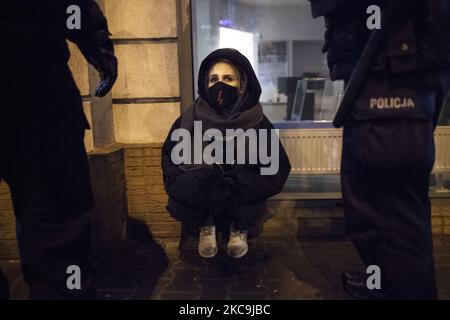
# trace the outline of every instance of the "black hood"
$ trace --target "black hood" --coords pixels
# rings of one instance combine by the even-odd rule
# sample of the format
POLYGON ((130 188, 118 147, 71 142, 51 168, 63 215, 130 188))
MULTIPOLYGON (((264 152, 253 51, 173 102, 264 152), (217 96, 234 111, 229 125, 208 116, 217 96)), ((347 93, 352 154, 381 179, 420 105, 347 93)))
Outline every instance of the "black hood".
POLYGON ((239 100, 237 105, 233 108, 236 112, 243 111, 252 107, 259 103, 261 92, 261 87, 256 75, 248 59, 238 51, 234 49, 227 48, 225 49, 219 49, 211 53, 202 61, 199 72, 198 81, 198 93, 200 97, 211 105, 207 87, 208 75, 211 66, 217 61, 221 59, 225 59, 231 61, 239 70, 242 76, 241 84, 243 84, 244 92, 243 96, 239 100))

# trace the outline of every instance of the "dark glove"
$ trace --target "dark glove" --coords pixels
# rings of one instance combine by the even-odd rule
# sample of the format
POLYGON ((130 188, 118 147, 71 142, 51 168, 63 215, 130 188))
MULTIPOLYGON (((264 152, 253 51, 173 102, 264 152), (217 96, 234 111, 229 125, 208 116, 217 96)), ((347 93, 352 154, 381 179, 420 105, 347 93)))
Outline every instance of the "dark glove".
POLYGON ((101 48, 100 53, 97 57, 90 57, 89 59, 91 63, 99 73, 101 80, 96 90, 95 95, 99 97, 105 96, 112 88, 117 78, 118 74, 118 62, 113 50, 101 48))
POLYGON ((101 97, 105 96, 112 88, 117 78, 117 59, 114 54, 114 46, 109 36, 111 35, 108 29, 108 25, 107 21, 98 5, 94 0, 86 2, 84 21, 86 27, 81 30, 77 30, 69 31, 67 35, 68 39, 77 44, 83 55, 92 66, 99 72, 101 80, 96 90, 95 95, 101 97))

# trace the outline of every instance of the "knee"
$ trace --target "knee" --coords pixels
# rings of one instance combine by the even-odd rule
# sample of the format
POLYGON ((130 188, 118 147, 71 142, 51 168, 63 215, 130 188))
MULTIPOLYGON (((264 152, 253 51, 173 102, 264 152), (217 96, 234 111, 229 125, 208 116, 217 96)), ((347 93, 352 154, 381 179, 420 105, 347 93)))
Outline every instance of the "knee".
POLYGON ((171 184, 167 190, 169 196, 173 198, 177 201, 183 203, 189 201, 189 200, 197 197, 200 193, 199 187, 192 184, 187 174, 182 174, 177 177, 175 181, 171 184))
POLYGON ((200 208, 195 208, 189 207, 182 203, 170 198, 167 205, 166 209, 174 219, 181 222, 186 225, 195 226, 201 225, 207 218, 208 212, 200 208))

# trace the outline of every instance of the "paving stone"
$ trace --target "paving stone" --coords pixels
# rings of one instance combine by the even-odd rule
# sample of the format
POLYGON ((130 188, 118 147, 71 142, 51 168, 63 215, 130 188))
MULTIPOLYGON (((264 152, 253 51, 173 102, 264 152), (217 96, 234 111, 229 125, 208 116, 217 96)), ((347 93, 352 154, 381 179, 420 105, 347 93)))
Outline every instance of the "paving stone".
MULTIPOLYGON (((438 266, 450 266, 450 255, 435 255, 435 265, 438 266)), ((449 249, 450 251, 450 248, 449 249)))
POLYGON ((174 276, 173 280, 172 280, 171 284, 164 288, 163 289, 164 292, 190 292, 188 293, 196 292, 200 292, 201 288, 198 284, 199 274, 199 270, 187 269, 182 269, 178 270, 173 270, 174 276))
POLYGON ((226 280, 230 281, 234 279, 235 272, 234 271, 233 262, 227 257, 216 257, 215 259, 211 259, 208 263, 207 268, 200 274, 199 279, 203 281, 204 280, 226 280))
POLYGON ((292 263, 287 264, 277 257, 275 257, 269 261, 266 266, 266 271, 262 274, 261 278, 264 280, 272 280, 293 279, 294 275, 291 269, 292 265, 292 263))
POLYGON ((17 280, 11 283, 10 281, 10 298, 13 300, 27 300, 29 296, 29 290, 22 277, 15 279, 17 280))
MULTIPOLYGON (((138 286, 134 292, 129 296, 127 300, 151 300, 155 293, 155 287, 150 287, 138 286)), ((156 288, 158 292, 160 288, 156 288)))
POLYGON ((168 286, 169 286, 172 281, 172 279, 163 278, 165 279, 160 278, 153 290, 153 292, 149 299, 152 300, 157 300, 159 295, 163 289, 164 288, 168 286))
POLYGON ((446 287, 450 289, 450 267, 437 267, 436 270, 436 277, 438 282, 444 287, 446 287))
POLYGON ((233 300, 268 300, 269 298, 268 294, 256 293, 230 293, 228 297, 228 299, 233 300))
POLYGON ((200 296, 200 294, 198 293, 182 293, 176 292, 164 293, 164 292, 160 294, 157 299, 160 300, 198 300, 200 296))
POLYGON ((97 300, 130 300, 133 295, 135 291, 136 290, 114 290, 110 289, 108 290, 98 290, 97 293, 97 300))
POLYGON ((251 262, 244 259, 241 259, 237 260, 231 260, 232 268, 233 272, 237 275, 244 274, 252 274, 260 276, 265 273, 266 273, 266 263, 256 262, 251 262))
POLYGON ((168 268, 160 275, 159 279, 164 280, 172 280, 174 278, 174 274, 170 268, 168 268))
MULTIPOLYGON (((317 293, 317 296, 320 298, 318 299, 329 300, 347 300, 350 298, 346 293, 342 292, 339 290, 335 290, 331 291, 321 291, 317 293)), ((303 298, 305 299, 306 297, 304 296, 303 298)), ((302 298, 302 295, 299 296, 302 298)))
POLYGON ((263 287, 268 291, 269 299, 274 300, 295 300, 298 295, 298 283, 295 279, 291 278, 287 278, 282 280, 263 280, 262 283, 263 287))
POLYGON ((323 290, 330 290, 331 284, 329 280, 316 269, 311 267, 294 266, 293 271, 296 277, 300 282, 310 284, 314 288, 319 288, 323 290))
POLYGON ((19 281, 23 281, 20 266, 20 262, 15 260, 13 261, 1 261, 0 264, 0 268, 4 274, 8 279, 11 287, 15 282, 19 281))
POLYGON ((249 273, 243 273, 236 275, 234 284, 229 288, 230 295, 232 293, 267 293, 267 290, 263 287, 261 277, 263 273, 254 272, 249 273))
MULTIPOLYGON (((196 251, 197 239, 193 238, 187 242, 180 252, 179 247, 179 239, 167 239, 158 243, 135 234, 125 251, 114 261, 101 261, 96 263, 96 270, 99 274, 98 299, 111 300, 123 300, 172 299, 181 300, 204 299, 219 300, 228 299, 245 300, 282 299, 321 300, 346 300, 353 299, 342 290, 340 277, 343 270, 361 270, 363 266, 355 250, 349 241, 340 239, 330 240, 318 239, 288 240, 282 237, 274 237, 269 240, 252 241, 250 253, 242 259, 235 260, 228 257, 224 248, 226 241, 221 243, 222 247, 218 255, 213 259, 202 259, 196 251)), ((440 299, 450 299, 450 241, 444 237, 435 237, 436 277, 440 299)), ((19 261, 0 261, 0 266, 11 282, 11 298, 16 299, 28 299, 28 290, 22 278, 19 261)))
POLYGON ((172 266, 172 270, 185 269, 191 269, 206 270, 208 263, 205 259, 201 257, 197 254, 195 254, 188 257, 187 256, 181 259, 176 260, 173 264, 172 266))
POLYGON ((133 291, 138 287, 136 279, 135 280, 133 276, 121 276, 117 275, 117 276, 105 278, 101 278, 97 280, 98 284, 97 286, 99 291, 120 290, 129 291, 133 291))
POLYGON ((201 289, 201 294, 199 298, 201 300, 223 300, 227 298, 228 289, 233 283, 232 281, 220 280, 203 280, 199 282, 201 289))

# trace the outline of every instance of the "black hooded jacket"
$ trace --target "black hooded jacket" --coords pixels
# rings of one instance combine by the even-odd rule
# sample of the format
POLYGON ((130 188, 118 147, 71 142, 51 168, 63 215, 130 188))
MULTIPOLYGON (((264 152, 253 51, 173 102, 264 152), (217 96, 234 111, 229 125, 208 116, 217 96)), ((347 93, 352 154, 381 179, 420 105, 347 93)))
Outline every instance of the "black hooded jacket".
MULTIPOLYGON (((183 171, 181 167, 174 164, 171 159, 171 152, 177 142, 171 141, 171 136, 173 132, 181 127, 183 116, 188 113, 195 105, 200 103, 205 104, 212 108, 210 102, 207 84, 208 72, 213 63, 220 59, 225 59, 230 61, 237 67, 241 74, 245 91, 243 95, 236 106, 236 112, 230 117, 235 117, 246 111, 252 111, 252 108, 260 107, 259 100, 261 93, 261 87, 254 71, 249 61, 240 53, 236 50, 232 49, 220 49, 211 53, 202 63, 199 71, 198 84, 198 89, 199 97, 185 114, 180 116, 172 126, 166 139, 162 149, 162 167, 165 186, 170 198, 172 195, 169 187, 183 171)), ((260 175, 261 163, 232 166, 224 169, 224 174, 231 177, 234 181, 233 193, 236 198, 239 205, 249 205, 263 202, 272 196, 280 192, 284 186, 290 171, 290 165, 289 160, 281 143, 278 140, 279 146, 279 169, 277 174, 273 175, 260 175)), ((270 121, 263 115, 262 120, 256 125, 251 128, 255 129, 275 129, 270 121)), ((203 181, 206 188, 208 181, 203 181)))

